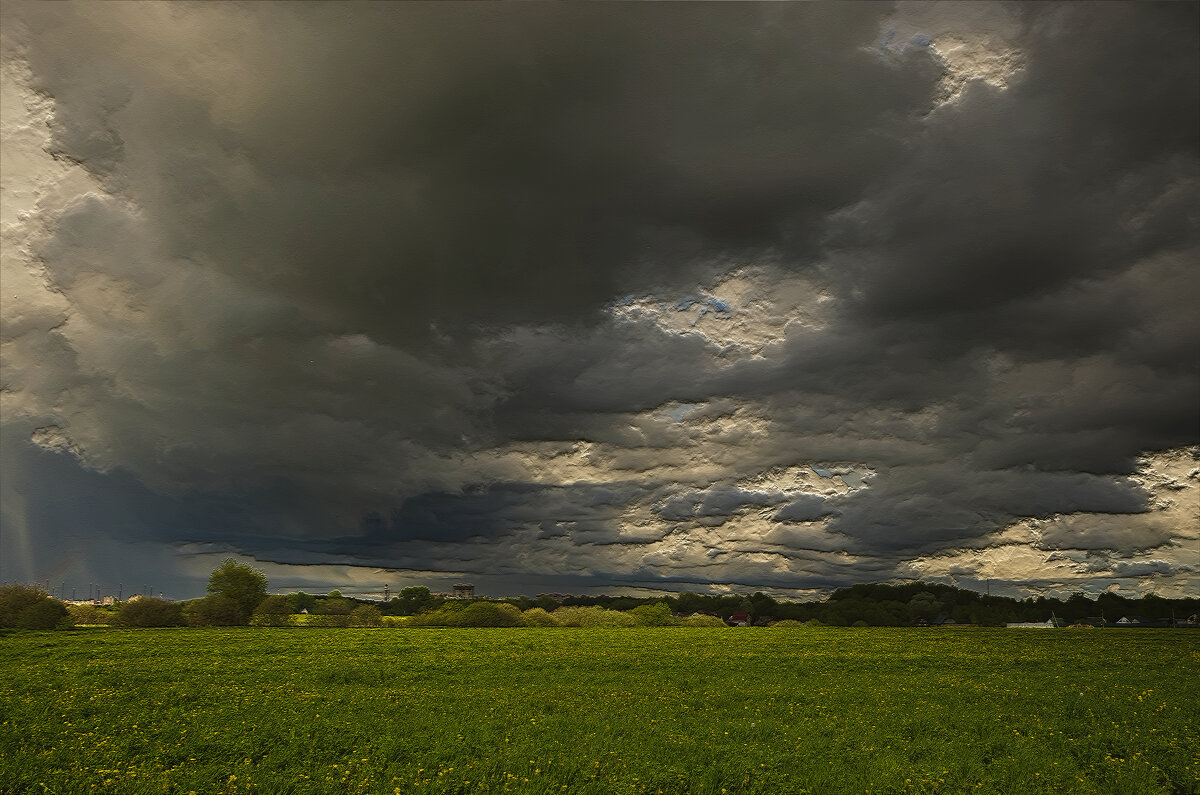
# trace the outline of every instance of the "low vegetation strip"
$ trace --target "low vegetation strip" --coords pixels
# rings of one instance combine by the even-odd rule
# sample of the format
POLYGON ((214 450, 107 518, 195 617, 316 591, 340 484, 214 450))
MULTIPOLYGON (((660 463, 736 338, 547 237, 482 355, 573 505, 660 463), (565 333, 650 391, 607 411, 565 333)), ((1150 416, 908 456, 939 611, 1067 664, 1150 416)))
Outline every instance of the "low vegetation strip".
POLYGON ((1094 632, 818 628, 414 629, 179 628, 12 632, 0 639, 0 788, 9 793, 630 793, 1196 793, 1200 787, 1200 702, 1194 696, 1200 637, 1190 631, 1094 632))

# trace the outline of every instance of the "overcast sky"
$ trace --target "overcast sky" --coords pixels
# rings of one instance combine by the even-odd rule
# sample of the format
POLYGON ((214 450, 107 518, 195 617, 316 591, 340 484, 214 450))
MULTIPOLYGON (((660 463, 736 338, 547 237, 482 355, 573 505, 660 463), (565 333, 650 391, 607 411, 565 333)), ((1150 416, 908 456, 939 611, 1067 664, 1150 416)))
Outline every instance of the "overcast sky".
POLYGON ((199 596, 213 565, 230 554, 267 570, 273 589, 364 593, 471 581, 482 594, 759 590, 804 599, 855 582, 934 580, 1011 595, 1105 591, 1195 596, 1200 589, 1200 268, 1200 5, 1176 4, 157 4, 3 4, 3 406, 0 579, 90 591, 199 596))

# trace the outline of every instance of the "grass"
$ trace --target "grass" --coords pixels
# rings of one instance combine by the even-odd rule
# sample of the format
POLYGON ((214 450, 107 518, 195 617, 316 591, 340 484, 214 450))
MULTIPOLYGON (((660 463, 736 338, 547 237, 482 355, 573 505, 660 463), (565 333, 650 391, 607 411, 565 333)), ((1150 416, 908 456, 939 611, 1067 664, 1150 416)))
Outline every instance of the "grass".
POLYGON ((1200 706, 1195 683, 1200 664, 1200 632, 865 629, 284 629, 91 630, 62 633, 16 633, 0 638, 0 791, 8 793, 644 793, 1195 793, 1200 791, 1200 706))

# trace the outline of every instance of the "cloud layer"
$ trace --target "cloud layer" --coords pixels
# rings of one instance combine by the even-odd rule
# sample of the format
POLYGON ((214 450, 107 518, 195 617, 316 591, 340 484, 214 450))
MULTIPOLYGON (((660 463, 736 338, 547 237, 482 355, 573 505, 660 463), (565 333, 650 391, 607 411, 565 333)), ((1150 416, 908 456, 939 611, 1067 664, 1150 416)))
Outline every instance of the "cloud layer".
POLYGON ((426 581, 465 576, 503 591, 757 586, 803 594, 850 582, 925 576, 1007 580, 1012 588, 1186 588, 1196 584, 1198 234, 1197 10, 1189 5, 1048 5, 410 6, 12 4, 4 7, 5 175, 3 335, 6 578, 115 578, 113 568, 192 571, 194 561, 227 549, 282 566, 339 565, 426 581))

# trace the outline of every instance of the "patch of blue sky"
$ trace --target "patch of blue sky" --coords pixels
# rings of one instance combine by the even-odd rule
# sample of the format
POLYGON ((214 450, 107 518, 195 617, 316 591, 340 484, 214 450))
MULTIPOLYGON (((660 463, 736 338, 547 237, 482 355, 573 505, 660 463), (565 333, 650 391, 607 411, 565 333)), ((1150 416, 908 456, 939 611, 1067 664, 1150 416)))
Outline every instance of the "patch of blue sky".
POLYGON ((691 412, 700 407, 701 404, 688 403, 684 403, 667 410, 667 415, 677 422, 681 421, 691 412))
POLYGON ((819 476, 826 479, 831 478, 832 474, 829 470, 813 466, 812 465, 811 469, 819 476))

